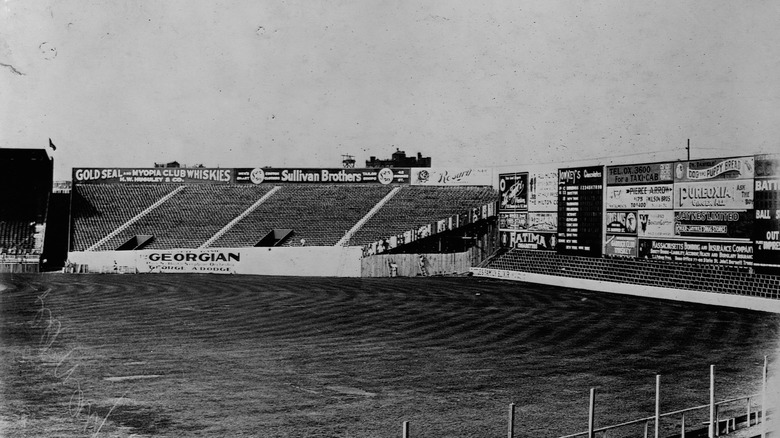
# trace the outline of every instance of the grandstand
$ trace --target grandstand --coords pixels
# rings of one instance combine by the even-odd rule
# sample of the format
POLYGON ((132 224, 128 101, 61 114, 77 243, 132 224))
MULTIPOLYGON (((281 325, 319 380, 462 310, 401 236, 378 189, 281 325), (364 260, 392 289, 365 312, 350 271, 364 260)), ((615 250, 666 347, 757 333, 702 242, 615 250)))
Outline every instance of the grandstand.
POLYGON ((43 249, 43 241, 47 212, 47 206, 52 185, 52 161, 44 150, 32 149, 0 149, 0 223, 0 272, 26 270, 33 267, 37 270, 38 262, 43 249))
POLYGON ((420 225, 430 223, 452 215, 468 211, 476 207, 495 202, 497 198, 497 194, 492 187, 476 186, 452 187, 432 187, 411 186, 402 188, 395 195, 352 236, 351 243, 358 245, 364 245, 385 237, 389 234, 393 234, 414 228, 420 225))
POLYGON ((703 159, 684 162, 564 168, 530 166, 494 176, 493 169, 377 168, 354 169, 232 168, 74 168, 72 186, 52 194, 51 163, 44 151, 4 152, 5 187, 29 179, 23 190, 3 191, 4 208, 0 220, 0 257, 5 261, 49 262, 47 268, 62 266, 67 258, 91 272, 211 272, 285 275, 391 276, 391 266, 401 264, 400 275, 418 275, 424 271, 414 257, 425 253, 435 273, 463 273, 585 287, 589 280, 597 290, 610 283, 643 294, 669 289, 776 299, 780 266, 778 238, 778 156, 770 155, 703 159))
POLYGON ((24 220, 6 220, 0 221, 0 252, 7 254, 33 254, 36 250, 36 242, 35 238, 36 228, 36 221, 24 220))
POLYGON ((293 185, 281 187, 265 202, 243 219, 210 246, 215 247, 236 247, 253 246, 272 229, 293 229, 295 240, 291 237, 281 244, 288 246, 299 244, 301 238, 307 245, 318 246, 334 246, 354 224, 363 217, 391 191, 392 187, 382 186, 350 186, 346 187, 330 185, 318 186, 293 185))
MULTIPOLYGON (((292 247, 297 246, 319 247, 356 246, 360 247, 423 227, 433 231, 419 237, 427 237, 440 231, 431 225, 454 216, 469 218, 458 222, 464 229, 471 221, 470 212, 495 203, 499 193, 489 185, 468 185, 445 187, 369 182, 365 175, 378 172, 355 169, 363 174, 357 183, 280 183, 268 182, 249 184, 242 180, 220 181, 187 181, 178 184, 145 182, 141 183, 111 181, 104 183, 74 179, 71 209, 71 252, 115 251, 121 249, 168 250, 180 249, 245 248, 260 246, 292 247), (268 235, 277 237, 268 241, 268 235)), ((91 174, 86 170, 78 175, 91 174)), ((401 247, 392 249, 403 252, 401 247)))

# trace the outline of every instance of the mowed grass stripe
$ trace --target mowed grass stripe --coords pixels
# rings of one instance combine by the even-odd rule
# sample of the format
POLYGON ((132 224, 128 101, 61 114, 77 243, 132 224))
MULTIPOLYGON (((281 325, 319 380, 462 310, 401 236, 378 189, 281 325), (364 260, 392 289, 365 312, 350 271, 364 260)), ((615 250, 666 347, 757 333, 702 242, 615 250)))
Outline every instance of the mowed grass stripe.
MULTIPOLYGON (((396 436, 401 421, 412 421, 415 436, 484 437, 504 434, 507 403, 518 402, 519 422, 528 435, 549 436, 583 430, 587 416, 587 391, 592 386, 599 388, 599 424, 627 420, 626 415, 651 415, 654 373, 662 372, 670 394, 664 401, 667 410, 698 404, 706 397, 708 364, 728 361, 718 379, 722 397, 750 392, 759 377, 754 359, 773 352, 778 320, 774 315, 477 278, 351 279, 186 275, 122 275, 26 276, 42 288, 53 288, 46 304, 63 324, 60 352, 75 347, 84 348, 77 375, 51 401, 61 408, 78 380, 96 403, 125 393, 158 422, 165 436, 396 436), (103 378, 155 374, 160 378, 108 381, 103 378), (564 417, 550 425, 551 412, 564 417), (738 342, 747 335, 752 342, 738 342)), ((14 293, 2 299, 14 301, 21 319, 35 300, 14 293)), ((114 433, 124 420, 118 416, 108 431, 114 433)))

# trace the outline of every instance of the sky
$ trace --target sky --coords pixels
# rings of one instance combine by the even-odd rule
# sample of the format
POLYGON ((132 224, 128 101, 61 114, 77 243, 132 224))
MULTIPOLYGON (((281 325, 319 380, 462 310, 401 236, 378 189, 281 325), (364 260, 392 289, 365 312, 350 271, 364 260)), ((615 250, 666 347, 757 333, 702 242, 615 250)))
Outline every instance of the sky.
POLYGON ((167 161, 211 167, 341 167, 342 154, 352 154, 360 167, 371 155, 386 159, 397 149, 432 157, 434 167, 507 167, 537 163, 571 163, 581 159, 611 164, 686 159, 685 145, 690 138, 692 158, 745 155, 780 151, 780 3, 775 0, 641 1, 417 1, 352 0, 214 1, 0 0, 0 148, 46 148, 50 137, 55 145, 55 179, 70 179, 71 167, 149 167, 167 161))

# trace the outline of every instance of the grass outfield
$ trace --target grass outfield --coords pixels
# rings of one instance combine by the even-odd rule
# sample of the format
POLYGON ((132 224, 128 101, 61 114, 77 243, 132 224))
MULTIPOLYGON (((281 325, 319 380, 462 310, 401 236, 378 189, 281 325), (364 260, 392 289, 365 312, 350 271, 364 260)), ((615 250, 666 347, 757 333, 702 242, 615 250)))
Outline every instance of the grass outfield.
POLYGON ((34 437, 131 436, 400 437, 402 420, 411 422, 411 437, 506 437, 507 406, 516 402, 516 436, 554 436, 586 430, 589 388, 597 388, 597 426, 653 415, 655 375, 662 374, 663 412, 708 403, 709 365, 715 363, 718 400, 760 391, 762 356, 776 353, 779 316, 773 314, 582 291, 472 277, 356 279, 194 275, 58 275, 2 276, 9 288, 0 293, 0 392, 0 430, 5 436, 34 437))

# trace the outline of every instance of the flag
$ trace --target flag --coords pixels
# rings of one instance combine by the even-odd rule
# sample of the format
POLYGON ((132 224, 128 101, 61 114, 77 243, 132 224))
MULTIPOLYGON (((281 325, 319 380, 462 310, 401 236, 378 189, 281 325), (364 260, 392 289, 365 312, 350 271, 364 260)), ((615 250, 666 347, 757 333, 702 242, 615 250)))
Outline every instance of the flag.
POLYGON ((56 151, 56 147, 53 143, 50 137, 49 139, 49 147, 54 151, 56 151))

